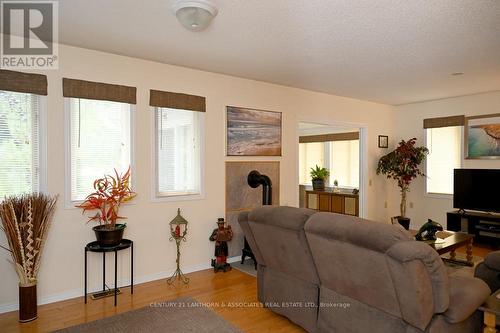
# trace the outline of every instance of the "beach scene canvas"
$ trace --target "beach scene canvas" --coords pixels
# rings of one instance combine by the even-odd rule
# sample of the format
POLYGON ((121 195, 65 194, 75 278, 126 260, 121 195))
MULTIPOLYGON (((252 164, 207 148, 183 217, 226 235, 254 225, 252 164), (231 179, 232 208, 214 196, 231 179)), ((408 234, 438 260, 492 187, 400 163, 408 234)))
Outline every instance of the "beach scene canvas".
POLYGON ((237 107, 227 106, 227 156, 281 156, 281 112, 276 112, 266 111, 237 107))
POLYGON ((492 158, 500 159, 500 114, 499 116, 469 119, 467 122, 467 158, 471 159, 492 158))

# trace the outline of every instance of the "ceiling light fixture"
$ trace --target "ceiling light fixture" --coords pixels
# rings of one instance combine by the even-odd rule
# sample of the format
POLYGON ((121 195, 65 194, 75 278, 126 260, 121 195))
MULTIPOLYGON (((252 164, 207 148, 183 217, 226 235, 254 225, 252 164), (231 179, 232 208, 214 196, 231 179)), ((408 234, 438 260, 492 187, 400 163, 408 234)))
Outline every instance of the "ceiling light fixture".
POLYGON ((218 14, 218 10, 214 4, 208 0, 179 0, 174 4, 173 9, 175 14, 180 23, 187 29, 194 32, 206 29, 210 24, 213 18, 218 14))

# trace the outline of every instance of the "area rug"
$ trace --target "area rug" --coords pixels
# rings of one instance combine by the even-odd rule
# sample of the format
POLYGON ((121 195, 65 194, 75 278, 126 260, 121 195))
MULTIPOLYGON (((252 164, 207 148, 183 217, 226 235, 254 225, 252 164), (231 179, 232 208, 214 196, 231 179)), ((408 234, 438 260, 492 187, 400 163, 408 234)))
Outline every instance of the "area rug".
MULTIPOLYGON (((473 256, 473 260, 474 266, 472 267, 452 263, 448 262, 444 262, 449 274, 452 275, 456 275, 454 274, 465 276, 474 276, 475 267, 484 260, 484 258, 477 256, 473 256)), ((456 253, 456 259, 462 260, 466 261, 466 255, 462 253, 456 253)), ((448 254, 441 256, 444 258, 450 258, 450 254, 448 254)))
POLYGON ((180 298, 176 300, 154 303, 147 307, 135 310, 87 323, 63 329, 55 332, 66 333, 74 333, 101 332, 111 333, 134 332, 154 333, 158 332, 181 333, 210 333, 214 332, 221 333, 241 333, 241 332, 214 312, 192 298, 180 298))
POLYGON ((255 269, 255 265, 253 260, 249 258, 247 258, 242 265, 241 262, 235 262, 231 264, 232 268, 234 268, 245 273, 255 277, 257 276, 257 270, 255 269))

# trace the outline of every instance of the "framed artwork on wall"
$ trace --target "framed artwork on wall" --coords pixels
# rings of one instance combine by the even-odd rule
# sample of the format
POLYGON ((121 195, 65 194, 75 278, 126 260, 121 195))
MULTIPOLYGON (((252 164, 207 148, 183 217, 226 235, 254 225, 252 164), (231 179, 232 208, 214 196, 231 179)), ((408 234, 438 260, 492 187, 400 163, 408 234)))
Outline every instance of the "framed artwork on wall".
POLYGON ((465 157, 467 159, 500 159, 500 114, 490 114, 492 115, 487 115, 467 117, 465 123, 465 133, 464 137, 465 157))
POLYGON ((268 111, 230 106, 226 106, 226 142, 227 148, 226 150, 227 156, 281 156, 282 152, 282 116, 281 112, 268 111))
POLYGON ((388 148, 388 136, 383 135, 379 135, 378 138, 378 147, 381 148, 388 148))

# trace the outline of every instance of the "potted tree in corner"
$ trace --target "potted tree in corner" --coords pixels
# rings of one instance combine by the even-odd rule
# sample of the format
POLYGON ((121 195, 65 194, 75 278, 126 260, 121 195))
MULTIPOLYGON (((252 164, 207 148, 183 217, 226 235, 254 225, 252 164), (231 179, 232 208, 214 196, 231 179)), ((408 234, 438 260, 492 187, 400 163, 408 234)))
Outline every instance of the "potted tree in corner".
POLYGON ((117 224, 116 220, 126 218, 119 215, 118 212, 121 204, 132 200, 137 194, 130 189, 130 168, 121 176, 115 169, 115 176, 107 175, 101 178, 95 180, 93 186, 95 191, 86 197, 84 201, 75 207, 83 209, 82 214, 88 211, 97 210, 96 214, 90 217, 88 222, 93 221, 98 221, 100 225, 93 227, 97 240, 102 247, 109 247, 117 245, 122 241, 125 224, 117 224))
POLYGON ((325 181, 328 177, 330 173, 329 170, 323 167, 318 167, 320 166, 316 165, 315 168, 311 168, 310 174, 312 181, 313 190, 316 191, 324 191, 325 189, 325 181))
POLYGON ((402 140, 396 149, 378 160, 377 174, 381 174, 386 175, 388 179, 392 179, 396 180, 401 193, 400 216, 395 217, 398 221, 405 229, 409 230, 410 219, 406 216, 407 198, 407 194, 410 188, 411 182, 420 175, 425 176, 419 167, 428 153, 428 149, 425 147, 416 147, 416 138, 413 138, 407 141, 402 140))

